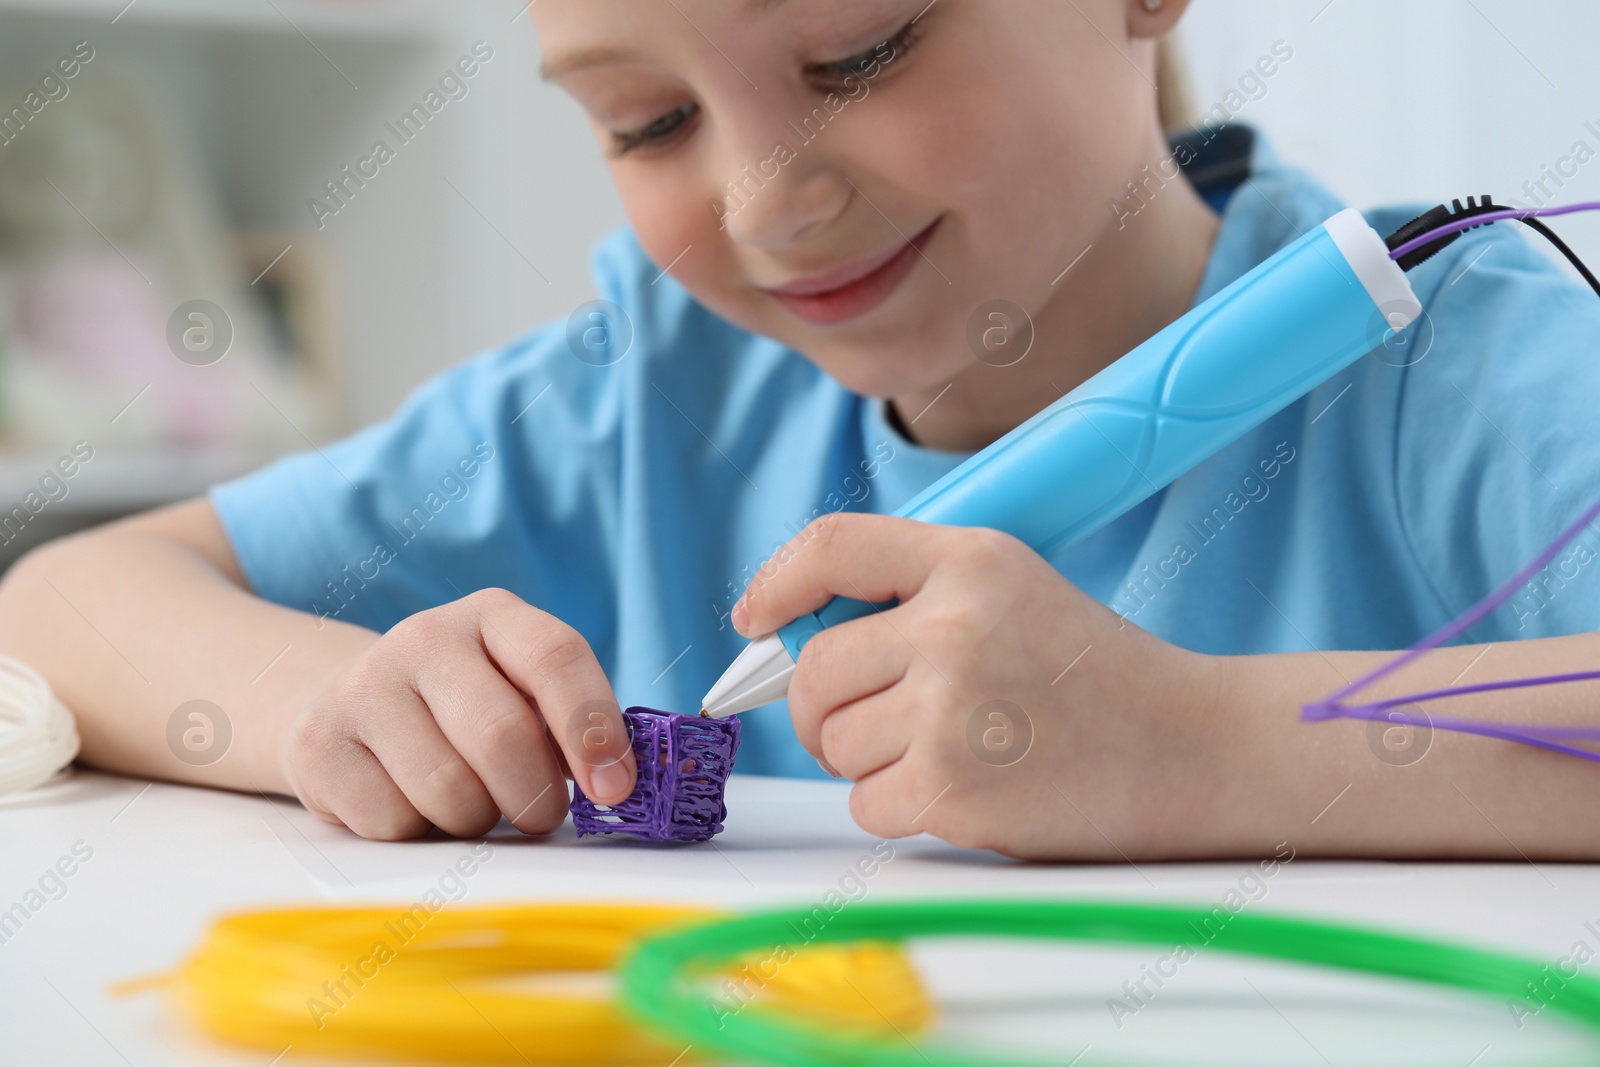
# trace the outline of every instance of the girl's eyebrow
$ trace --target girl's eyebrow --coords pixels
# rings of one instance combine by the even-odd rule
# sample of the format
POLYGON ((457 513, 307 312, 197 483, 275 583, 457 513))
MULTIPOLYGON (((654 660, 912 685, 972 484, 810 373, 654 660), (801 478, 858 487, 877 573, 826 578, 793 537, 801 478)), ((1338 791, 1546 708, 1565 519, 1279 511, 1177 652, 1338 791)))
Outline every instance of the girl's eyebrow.
POLYGON ((612 45, 601 45, 560 55, 553 59, 547 57, 541 61, 540 70, 541 79, 547 81, 557 78, 578 69, 596 66, 629 62, 640 58, 641 54, 634 50, 612 45))
MULTIPOLYGON (((586 67, 598 67, 617 62, 629 62, 641 57, 636 51, 614 45, 598 45, 593 48, 581 48, 577 51, 539 62, 539 77, 546 82, 586 67)), ((785 0, 749 0, 749 6, 755 11, 771 11, 785 0)))
MULTIPOLYGON (((540 75, 542 80, 549 81, 578 69, 595 66, 628 62, 640 58, 640 53, 623 47, 607 45, 602 45, 578 50, 552 59, 547 58, 541 62, 540 75)), ((764 12, 780 6, 786 0, 748 0, 748 8, 758 12, 764 12)))

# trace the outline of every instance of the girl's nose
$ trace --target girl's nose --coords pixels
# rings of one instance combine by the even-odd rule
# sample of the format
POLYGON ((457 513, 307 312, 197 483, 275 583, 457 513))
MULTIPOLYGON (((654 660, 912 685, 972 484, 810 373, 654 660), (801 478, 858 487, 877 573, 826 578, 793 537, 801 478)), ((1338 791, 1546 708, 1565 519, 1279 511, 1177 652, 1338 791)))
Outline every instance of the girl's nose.
POLYGON ((760 143, 765 145, 757 154, 741 155, 736 151, 724 154, 723 159, 737 160, 722 179, 713 194, 724 230, 736 241, 771 251, 781 251, 797 244, 836 221, 846 212, 856 191, 841 166, 819 145, 804 141, 790 130, 780 141, 745 139, 743 144, 760 143))

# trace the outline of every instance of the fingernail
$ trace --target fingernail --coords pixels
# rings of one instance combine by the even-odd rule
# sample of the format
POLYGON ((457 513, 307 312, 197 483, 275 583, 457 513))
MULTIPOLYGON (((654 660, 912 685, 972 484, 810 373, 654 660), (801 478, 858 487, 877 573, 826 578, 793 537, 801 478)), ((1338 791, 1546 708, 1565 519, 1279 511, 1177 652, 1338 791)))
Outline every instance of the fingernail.
POLYGON ((835 778, 842 778, 842 775, 837 771, 826 761, 819 758, 817 761, 820 767, 831 776, 835 778))
POLYGON ((592 787, 597 797, 610 797, 621 799, 631 792, 631 775, 624 761, 619 761, 594 768, 591 777, 592 787))
POLYGON ((743 635, 748 623, 748 610, 745 599, 742 595, 732 608, 731 617, 734 628, 743 635))

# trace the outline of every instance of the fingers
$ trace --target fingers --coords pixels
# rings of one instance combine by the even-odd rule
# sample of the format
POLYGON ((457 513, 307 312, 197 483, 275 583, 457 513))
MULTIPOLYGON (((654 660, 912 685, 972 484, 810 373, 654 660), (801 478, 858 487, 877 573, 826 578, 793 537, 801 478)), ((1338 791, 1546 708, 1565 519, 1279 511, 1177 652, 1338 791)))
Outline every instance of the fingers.
MULTIPOLYGON (((362 836, 390 839, 423 835, 431 824, 457 837, 480 836, 498 823, 502 810, 468 761, 444 733, 425 696, 429 687, 400 687, 379 705, 350 693, 324 709, 319 728, 322 737, 309 739, 315 747, 306 762, 313 785, 309 792, 334 815, 362 836)), ((521 700, 502 679, 498 680, 511 699, 521 700)), ((441 703, 439 694, 433 693, 434 704, 441 703)))
POLYGON ((923 832, 935 833, 944 837, 940 805, 950 802, 955 783, 927 785, 921 780, 911 760, 899 760, 857 781, 850 795, 850 811, 855 822, 869 833, 882 838, 899 838, 923 832))
MULTIPOLYGON (((481 640, 495 667, 533 703, 548 730, 548 739, 559 746, 577 781, 590 798, 601 804, 617 804, 632 793, 637 775, 631 739, 608 681, 588 644, 576 630, 508 593, 495 589, 467 597, 479 614, 481 640)), ((514 732, 503 737, 510 761, 529 758, 535 746, 557 766, 541 735, 537 747, 530 736, 514 732)), ((497 780, 512 771, 505 758, 496 757, 495 765, 505 770, 490 775, 497 780)))
POLYGON ((356 719, 356 738, 370 751, 411 806, 429 822, 455 837, 477 836, 487 832, 499 820, 500 810, 476 773, 441 731, 427 705, 413 693, 378 715, 356 719))
POLYGON ((887 690, 836 709, 824 719, 821 728, 821 751, 827 762, 846 778, 859 781, 886 769, 903 758, 911 746, 911 718, 903 705, 904 697, 900 692, 887 690))
POLYGON ((560 826, 569 807, 564 768, 568 766, 590 797, 603 804, 618 804, 634 790, 635 764, 630 737, 606 678, 587 643, 575 630, 503 590, 487 590, 408 618, 383 635, 337 685, 296 722, 285 754, 290 778, 308 808, 342 822, 364 836, 388 840, 425 834, 430 823, 458 837, 479 836, 493 827, 503 813, 524 833, 547 833, 560 826))
POLYGON ((900 608, 892 608, 880 615, 853 620, 821 631, 809 639, 802 649, 787 694, 788 706, 799 742, 816 758, 828 760, 839 773, 855 777, 825 753, 822 732, 826 723, 842 709, 895 685, 905 676, 914 651, 897 631, 891 615, 904 614, 900 608))
POLYGON ((327 820, 341 823, 362 837, 377 840, 401 840, 421 836, 429 831, 431 822, 412 805, 374 754, 347 731, 345 723, 329 717, 301 718, 290 737, 291 767, 299 769, 289 775, 292 785, 306 807, 327 820))
POLYGON ((569 800, 563 770, 541 723, 526 698, 480 655, 440 671, 423 670, 419 678, 418 727, 389 741, 368 743, 392 773, 404 769, 407 795, 436 825, 457 836, 478 836, 494 825, 502 812, 523 833, 549 834, 563 823, 569 800))
POLYGON ((875 602, 896 598, 903 601, 916 593, 939 558, 939 546, 949 532, 945 527, 897 517, 849 513, 831 513, 812 522, 761 567, 736 604, 731 618, 736 629, 746 636, 769 633, 803 614, 818 609, 835 595, 875 602))

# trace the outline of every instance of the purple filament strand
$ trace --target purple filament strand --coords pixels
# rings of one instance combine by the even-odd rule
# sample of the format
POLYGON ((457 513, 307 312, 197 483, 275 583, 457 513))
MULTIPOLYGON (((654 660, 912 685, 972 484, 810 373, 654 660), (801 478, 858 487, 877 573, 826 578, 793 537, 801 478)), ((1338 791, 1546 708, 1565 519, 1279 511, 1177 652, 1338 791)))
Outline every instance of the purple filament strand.
POLYGON ((1425 714, 1420 717, 1402 712, 1385 715, 1366 706, 1357 706, 1341 710, 1341 717, 1393 722, 1397 725, 1417 725, 1509 741, 1600 762, 1600 753, 1553 741, 1541 735, 1544 731, 1535 732, 1502 723, 1432 717, 1425 714))
POLYGON ((1495 221, 1536 217, 1553 217, 1583 211, 1600 210, 1600 201, 1588 201, 1554 207, 1526 209, 1508 209, 1453 219, 1410 239, 1389 252, 1390 259, 1398 259, 1419 248, 1449 234, 1462 231, 1495 221))
MULTIPOLYGON (((1301 720, 1308 722, 1342 718, 1412 722, 1415 718, 1402 712, 1392 716, 1384 713, 1398 705, 1477 692, 1540 686, 1600 678, 1600 671, 1587 671, 1474 684, 1415 693, 1364 704, 1344 705, 1342 701, 1467 630, 1516 592, 1600 515, 1600 501, 1596 501, 1518 572, 1460 616, 1384 664, 1322 700, 1302 706, 1301 720)), ((1425 716, 1430 727, 1508 740, 1599 762, 1600 754, 1551 739, 1564 737, 1576 740, 1600 740, 1600 728, 1569 726, 1526 726, 1519 724, 1453 719, 1434 719, 1425 716)))

